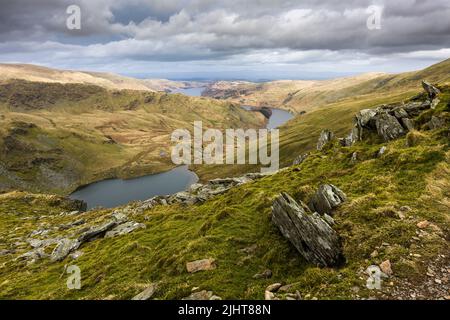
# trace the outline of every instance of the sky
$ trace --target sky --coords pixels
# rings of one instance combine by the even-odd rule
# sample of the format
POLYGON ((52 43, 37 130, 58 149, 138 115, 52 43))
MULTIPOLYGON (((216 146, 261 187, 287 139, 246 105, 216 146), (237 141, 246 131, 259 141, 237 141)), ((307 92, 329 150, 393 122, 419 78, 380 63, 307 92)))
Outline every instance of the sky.
POLYGON ((278 79, 322 79, 368 72, 383 72, 394 73, 421 69, 450 57, 450 0, 399 0, 393 1, 371 0, 277 0, 37 0, 0 0, 0 63, 28 63, 66 69, 111 72, 144 78, 197 79, 245 79, 249 80, 278 79), (73 4, 80 8, 80 29, 67 28, 67 20, 74 17, 66 9, 73 4))

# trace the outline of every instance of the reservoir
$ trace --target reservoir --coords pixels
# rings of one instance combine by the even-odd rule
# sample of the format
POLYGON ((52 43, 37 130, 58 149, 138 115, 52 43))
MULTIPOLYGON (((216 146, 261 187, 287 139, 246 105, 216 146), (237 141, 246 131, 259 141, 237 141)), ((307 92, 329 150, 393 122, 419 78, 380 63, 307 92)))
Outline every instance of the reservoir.
POLYGON ((116 179, 105 180, 93 183, 81 188, 70 195, 70 198, 75 199, 82 200, 87 203, 89 209, 100 206, 106 208, 110 208, 122 205, 137 200, 146 200, 154 196, 173 194, 185 190, 198 181, 197 175, 193 172, 188 170, 187 166, 180 166, 166 172, 150 175, 128 180, 116 179))
MULTIPOLYGON (((127 180, 117 179, 112 179, 96 182, 79 189, 70 195, 70 198, 85 201, 89 209, 100 206, 106 208, 110 208, 120 206, 136 200, 146 200, 154 196, 161 195, 167 195, 186 190, 193 184, 199 180, 196 174, 189 170, 187 166, 181 166, 165 172, 127 180)), ((267 129, 273 129, 282 125, 292 118, 292 114, 284 110, 271 108, 272 114, 268 120, 267 125, 267 129)), ((200 96, 204 88, 192 88, 190 89, 183 89, 180 93, 200 96)), ((248 106, 241 106, 247 110, 253 110, 253 108, 248 106)))

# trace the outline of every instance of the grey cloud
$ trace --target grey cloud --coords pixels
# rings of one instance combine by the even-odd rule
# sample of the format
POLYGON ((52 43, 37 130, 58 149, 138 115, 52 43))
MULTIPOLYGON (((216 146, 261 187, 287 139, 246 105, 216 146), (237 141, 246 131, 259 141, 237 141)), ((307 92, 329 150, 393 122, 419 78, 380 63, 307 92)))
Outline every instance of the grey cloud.
POLYGON ((120 61, 217 61, 226 67, 227 61, 258 59, 265 57, 273 63, 271 53, 280 51, 281 60, 290 63, 314 61, 319 53, 322 60, 337 61, 343 58, 357 57, 379 59, 418 50, 433 51, 450 48, 450 4, 448 0, 399 0, 393 1, 371 0, 307 0, 303 1, 285 0, 227 0, 220 1, 198 0, 26 0, 0 0, 0 61, 15 57, 32 61, 72 61, 77 58, 85 64, 97 60, 120 61), (82 10, 82 30, 70 31, 65 27, 66 9, 69 4, 78 4, 82 10), (372 4, 384 6, 381 30, 371 31, 366 28, 367 13, 366 8, 372 4), (301 54, 308 51, 315 54, 301 54))

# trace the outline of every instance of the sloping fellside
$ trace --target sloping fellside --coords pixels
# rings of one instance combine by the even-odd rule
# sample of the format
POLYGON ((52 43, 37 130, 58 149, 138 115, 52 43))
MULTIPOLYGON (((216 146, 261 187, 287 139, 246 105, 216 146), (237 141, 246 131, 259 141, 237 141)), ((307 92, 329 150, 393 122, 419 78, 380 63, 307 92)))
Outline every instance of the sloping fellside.
MULTIPOLYGON (((314 149, 320 132, 325 129, 331 129, 337 136, 344 137, 350 132, 352 125, 352 118, 360 109, 370 109, 383 104, 405 101, 423 92, 420 81, 427 80, 444 87, 450 83, 450 58, 442 62, 420 71, 387 76, 386 79, 375 79, 352 86, 343 91, 339 90, 339 99, 335 99, 331 93, 326 91, 321 94, 322 100, 317 97, 317 92, 308 93, 319 99, 317 104, 309 113, 298 115, 280 128, 280 166, 290 165, 297 156, 314 149)), ((258 171, 259 167, 250 165, 234 166, 213 165, 209 166, 192 166, 202 180, 207 180, 222 176, 237 176, 250 171, 258 171)), ((308 103, 304 104, 300 105, 311 110, 308 103)))
MULTIPOLYGON (((42 227, 52 229, 47 236, 76 234, 78 229, 59 231, 51 227, 83 218, 90 224, 97 224, 109 217, 113 210, 93 211, 70 218, 58 215, 63 210, 46 196, 17 193, 0 196, 0 215, 1 249, 15 249, 16 253, 0 256, 0 297, 6 299, 16 298, 59 299, 129 299, 144 289, 150 282, 161 281, 160 288, 154 296, 158 299, 177 299, 189 295, 193 287, 209 290, 226 299, 262 299, 266 285, 277 282, 293 284, 292 291, 299 290, 303 297, 326 299, 340 299, 376 297, 392 297, 394 290, 417 290, 427 298, 439 298, 428 292, 426 270, 442 253, 448 258, 448 248, 450 201, 450 157, 449 128, 432 131, 423 131, 413 146, 407 147, 407 137, 388 143, 358 143, 351 147, 343 148, 336 144, 330 145, 321 152, 315 152, 301 165, 291 167, 272 176, 235 188, 200 205, 186 206, 159 206, 131 216, 133 220, 144 223, 147 228, 116 238, 95 240, 82 246, 83 255, 73 262, 68 259, 59 263, 42 260, 30 265, 13 259, 31 249, 24 241, 32 231, 42 227), (335 212, 336 228, 342 238, 346 264, 339 269, 317 268, 305 262, 271 222, 270 216, 272 201, 283 191, 305 202, 322 183, 332 183, 347 193, 348 201, 335 212), (363 273, 370 264, 378 264, 387 259, 391 262, 394 275, 382 284, 382 291, 370 291, 364 287, 368 276, 363 273), (66 264, 75 264, 81 268, 82 290, 67 290, 64 269, 66 264), (218 267, 214 270, 188 274, 185 267, 186 262, 210 257, 216 259, 218 267), (256 280, 251 277, 267 268, 274 272, 271 280, 256 280), (416 224, 427 219, 432 225, 420 231, 416 224), (374 156, 382 146, 388 147, 383 157, 374 156), (358 152, 358 162, 351 161, 353 152, 358 152), (402 289, 405 283, 411 283, 406 289, 402 289)), ((428 113, 448 113, 449 94, 436 110, 428 113)))
POLYGON ((193 121, 202 121, 204 127, 221 128, 233 128, 262 127, 265 119, 230 103, 204 98, 189 97, 179 94, 170 94, 127 90, 113 91, 91 85, 30 82, 17 80, 0 83, 0 190, 16 189, 37 192, 45 192, 65 194, 84 184, 111 177, 132 177, 159 172, 172 168, 173 164, 170 158, 171 134, 175 129, 192 129, 193 121))
POLYGON ((341 102, 350 103, 359 97, 371 94, 373 99, 379 96, 397 96, 403 93, 416 91, 420 90, 420 81, 425 79, 435 83, 450 83, 450 58, 420 71, 395 74, 371 73, 342 78, 321 81, 317 80, 306 81, 302 80, 287 80, 262 83, 251 83, 247 82, 239 83, 222 81, 217 84, 218 90, 214 90, 215 83, 210 95, 245 105, 260 106, 269 106, 284 109, 297 113, 314 111, 328 105, 341 102))

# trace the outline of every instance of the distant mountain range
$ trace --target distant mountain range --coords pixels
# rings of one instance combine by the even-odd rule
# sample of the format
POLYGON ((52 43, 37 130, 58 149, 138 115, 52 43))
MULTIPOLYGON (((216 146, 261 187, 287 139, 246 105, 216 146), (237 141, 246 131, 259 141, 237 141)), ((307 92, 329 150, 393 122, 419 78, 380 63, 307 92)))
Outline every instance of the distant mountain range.
POLYGON ((0 81, 5 80, 16 79, 37 82, 72 84, 74 83, 95 85, 110 89, 123 90, 121 89, 148 91, 171 91, 196 85, 195 83, 183 81, 173 81, 165 79, 140 79, 122 76, 117 74, 109 73, 62 70, 27 64, 0 64, 0 81))

